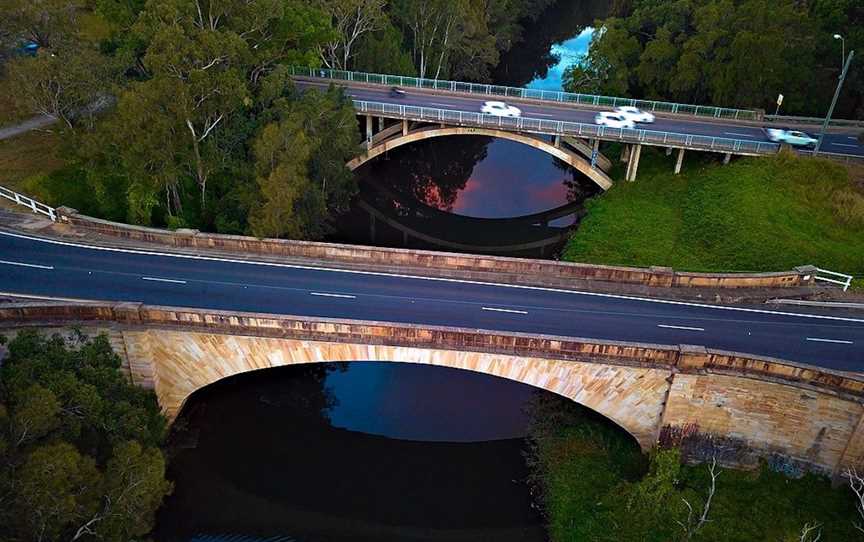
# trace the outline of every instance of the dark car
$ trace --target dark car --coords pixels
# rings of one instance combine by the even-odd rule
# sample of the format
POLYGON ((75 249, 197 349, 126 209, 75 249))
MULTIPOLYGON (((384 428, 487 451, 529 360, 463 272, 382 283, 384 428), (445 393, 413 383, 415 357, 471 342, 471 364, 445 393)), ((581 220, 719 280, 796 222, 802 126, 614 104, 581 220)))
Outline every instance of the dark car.
POLYGON ((403 97, 407 94, 405 90, 395 86, 390 88, 390 96, 393 97, 403 97))

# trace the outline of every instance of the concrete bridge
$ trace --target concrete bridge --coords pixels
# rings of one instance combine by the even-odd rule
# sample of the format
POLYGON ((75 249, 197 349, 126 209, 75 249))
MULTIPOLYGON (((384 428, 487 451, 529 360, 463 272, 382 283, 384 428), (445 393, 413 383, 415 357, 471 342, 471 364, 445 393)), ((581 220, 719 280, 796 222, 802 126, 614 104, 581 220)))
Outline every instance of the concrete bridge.
POLYGON ((235 374, 294 364, 351 361, 377 361, 439 365, 511 379, 567 397, 607 417, 633 436, 646 451, 657 443, 661 433, 699 436, 730 463, 751 464, 760 456, 773 455, 797 467, 836 475, 842 468, 864 463, 864 377, 810 366, 687 345, 670 346, 430 326, 150 306, 126 303, 36 304, 0 304, 0 330, 8 335, 23 327, 60 328, 76 324, 91 332, 106 331, 136 384, 154 389, 164 411, 173 419, 196 390, 235 374))
MULTIPOLYGON (((588 176, 605 190, 612 183, 606 174, 611 163, 599 153, 599 142, 616 142, 625 145, 623 160, 627 163, 626 180, 635 181, 643 146, 654 146, 677 151, 673 169, 679 174, 686 150, 720 153, 727 164, 732 156, 761 156, 777 154, 781 146, 767 139, 763 126, 784 127, 781 119, 765 119, 761 111, 745 110, 548 91, 345 71, 293 67, 293 74, 299 88, 321 88, 333 84, 341 86, 353 100, 357 114, 366 117, 366 153, 351 162, 353 168, 391 149, 417 140, 452 135, 477 134, 503 138, 526 144, 558 157, 588 176), (641 124, 635 129, 608 128, 594 124, 595 113, 620 105, 636 106, 656 114, 656 122, 649 125, 641 124), (523 110, 520 118, 506 118, 480 113, 481 107, 486 100, 505 100, 523 110), (399 86, 407 92, 402 96, 391 96, 391 86, 399 86)), ((835 128, 825 135, 821 154, 848 160, 864 160, 864 146, 856 138, 857 132, 850 128, 835 128)))

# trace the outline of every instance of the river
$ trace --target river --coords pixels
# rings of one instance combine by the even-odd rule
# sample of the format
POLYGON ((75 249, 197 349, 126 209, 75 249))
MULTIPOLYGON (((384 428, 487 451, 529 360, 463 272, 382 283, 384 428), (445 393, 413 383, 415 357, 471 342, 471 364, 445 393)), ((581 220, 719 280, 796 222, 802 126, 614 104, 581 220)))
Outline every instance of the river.
MULTIPOLYGON (((546 153, 519 143, 478 136, 459 136, 423 141, 394 149, 358 169, 360 192, 349 212, 340 217, 331 241, 382 246, 545 258, 553 258, 583 214, 583 202, 599 192, 598 186, 589 179, 546 153)), ((525 39, 503 55, 493 75, 495 84, 560 90, 563 70, 587 52, 595 20, 606 13, 610 2, 597 0, 571 1, 561 0, 524 29, 525 39)))
MULTIPOLYGON (((176 487, 159 512, 153 538, 158 541, 199 542, 461 541, 540 542, 546 539, 543 520, 526 479, 526 406, 539 391, 512 381, 442 367, 357 361, 350 363, 294 366, 238 375, 202 389, 190 398, 171 431, 169 475, 176 487)), ((567 231, 579 218, 584 200, 598 192, 593 183, 541 152, 515 143, 479 137, 453 137, 398 148, 360 168, 361 192, 351 211, 341 219, 332 240, 383 245, 552 257, 567 231), (502 244, 533 244, 532 248, 501 250, 502 244)), ((525 29, 526 40, 504 56, 494 76, 500 84, 552 89, 559 85, 563 66, 585 52, 594 18, 601 17, 609 2, 571 2, 562 0, 525 29)))

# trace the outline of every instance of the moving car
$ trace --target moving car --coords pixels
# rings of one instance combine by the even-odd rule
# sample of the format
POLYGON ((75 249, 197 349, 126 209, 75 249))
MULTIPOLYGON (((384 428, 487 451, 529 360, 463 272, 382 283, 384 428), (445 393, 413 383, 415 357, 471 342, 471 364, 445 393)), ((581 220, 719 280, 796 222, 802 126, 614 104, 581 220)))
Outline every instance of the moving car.
POLYGON ((816 144, 817 139, 802 131, 795 130, 773 129, 766 129, 766 134, 771 141, 779 143, 784 143, 795 146, 812 146, 816 144))
POLYGON ((615 128, 635 129, 636 126, 634 121, 616 112, 600 112, 595 117, 595 122, 597 125, 615 128))
POLYGON ((637 123, 653 123, 656 117, 651 113, 643 111, 636 107, 632 106, 622 106, 614 108, 614 112, 637 123))
POLYGON ((393 97, 403 97, 407 94, 405 90, 400 88, 400 87, 395 86, 390 88, 390 96, 393 97))
POLYGON ((510 106, 503 102, 497 101, 486 101, 481 109, 482 113, 491 115, 507 117, 517 117, 521 116, 521 110, 513 106, 510 106))

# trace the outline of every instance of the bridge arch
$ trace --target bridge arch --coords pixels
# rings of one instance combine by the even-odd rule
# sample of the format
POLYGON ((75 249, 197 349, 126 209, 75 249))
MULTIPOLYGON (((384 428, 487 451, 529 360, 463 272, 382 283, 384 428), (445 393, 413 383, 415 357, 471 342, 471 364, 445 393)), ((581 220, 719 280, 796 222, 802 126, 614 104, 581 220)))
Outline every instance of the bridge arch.
POLYGON ((123 332, 126 351, 138 353, 138 365, 152 369, 152 380, 160 405, 172 420, 195 391, 228 377, 252 371, 296 364, 372 361, 425 364, 472 371, 524 383, 571 399, 609 419, 628 433, 647 451, 654 444, 668 386, 669 371, 653 368, 629 367, 478 352, 395 346, 342 343, 166 330, 149 330, 123 332))
POLYGON ((547 153, 560 159, 575 169, 588 177, 604 190, 610 189, 613 183, 611 178, 599 168, 592 168, 590 163, 574 152, 569 152, 566 148, 552 144, 541 138, 527 134, 487 128, 481 128, 458 126, 423 128, 411 131, 407 133, 375 143, 364 153, 348 162, 349 169, 354 170, 372 159, 398 147, 426 139, 458 135, 479 135, 504 139, 527 145, 547 153))

